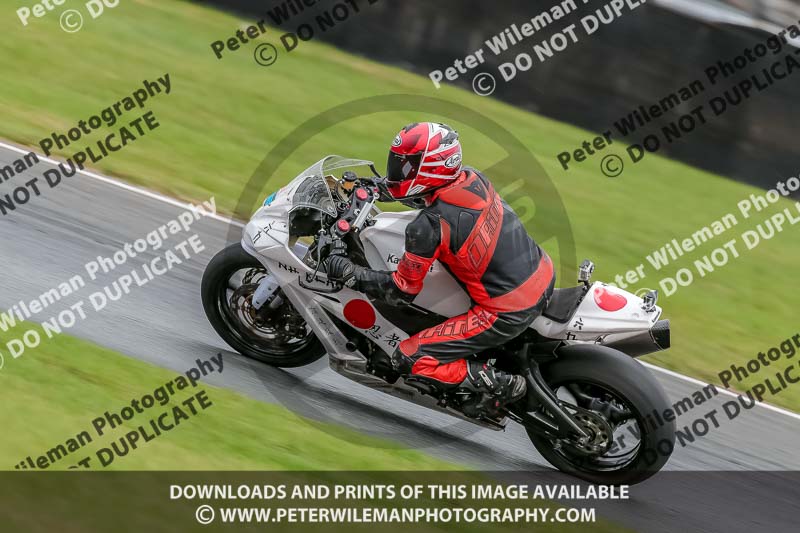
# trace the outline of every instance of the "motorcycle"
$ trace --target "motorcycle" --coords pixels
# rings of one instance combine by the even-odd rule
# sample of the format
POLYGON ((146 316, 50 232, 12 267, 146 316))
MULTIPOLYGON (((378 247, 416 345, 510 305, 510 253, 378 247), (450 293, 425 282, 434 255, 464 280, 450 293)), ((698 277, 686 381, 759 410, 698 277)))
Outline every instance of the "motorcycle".
POLYGON ((490 416, 474 410, 476 392, 461 389, 443 390, 412 376, 401 378, 381 363, 410 335, 464 312, 472 305, 467 294, 439 261, 431 266, 422 291, 410 305, 393 306, 366 296, 326 277, 322 264, 331 253, 347 254, 353 262, 373 269, 394 270, 404 250, 405 227, 416 215, 415 211, 382 212, 375 203, 389 199, 384 182, 372 162, 327 155, 266 199, 243 230, 242 240, 220 251, 209 263, 202 279, 202 302, 209 321, 219 335, 238 353, 276 367, 305 366, 328 354, 331 369, 355 382, 494 430, 503 430, 510 420, 523 426, 537 451, 555 468, 596 484, 636 484, 657 473, 668 460, 675 442, 675 422, 651 415, 670 409, 665 393, 654 377, 635 357, 670 347, 670 321, 662 319, 656 290, 640 296, 590 279, 595 265, 587 259, 579 268, 579 286, 555 289, 544 310, 525 333, 487 352, 469 355, 480 360, 491 360, 498 369, 526 377, 527 396, 490 416))

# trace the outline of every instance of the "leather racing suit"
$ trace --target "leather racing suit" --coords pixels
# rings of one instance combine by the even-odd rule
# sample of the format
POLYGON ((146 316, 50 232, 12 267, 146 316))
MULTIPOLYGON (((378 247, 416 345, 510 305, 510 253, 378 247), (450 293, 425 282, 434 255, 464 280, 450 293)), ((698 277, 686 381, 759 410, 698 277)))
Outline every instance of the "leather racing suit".
POLYGON ((461 384, 473 372, 465 357, 507 342, 522 333, 544 309, 554 287, 555 278, 552 260, 530 237, 516 214, 499 196, 487 178, 474 169, 465 168, 453 183, 432 193, 417 218, 407 226, 404 253, 395 272, 359 268, 355 276, 355 289, 393 304, 410 303, 422 289, 424 279, 434 261, 438 259, 465 289, 474 305, 464 314, 450 318, 438 325, 421 331, 400 343, 393 357, 394 366, 401 374, 427 377, 449 385, 461 384))

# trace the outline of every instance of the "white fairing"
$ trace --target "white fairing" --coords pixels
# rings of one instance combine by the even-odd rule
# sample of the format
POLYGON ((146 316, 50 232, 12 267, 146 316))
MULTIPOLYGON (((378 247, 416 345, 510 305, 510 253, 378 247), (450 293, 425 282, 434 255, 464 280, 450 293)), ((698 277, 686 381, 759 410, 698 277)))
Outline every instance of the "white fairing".
POLYGON ((535 320, 532 327, 543 336, 552 339, 597 342, 606 343, 619 340, 650 329, 660 316, 662 311, 660 307, 655 306, 649 311, 645 311, 643 299, 624 290, 599 282, 594 282, 572 316, 566 323, 557 322, 542 315, 535 320), (599 304, 605 301, 605 309, 599 304))
MULTIPOLYGON (((375 225, 364 230, 361 236, 369 263, 374 269, 395 270, 405 250, 405 228, 418 215, 416 211, 395 213, 382 212, 375 217, 375 225)), ((435 261, 424 281, 423 289, 414 301, 414 304, 443 316, 450 317, 466 312, 470 306, 470 299, 461 287, 439 261, 435 261)))
MULTIPOLYGON (((306 249, 302 244, 289 248, 288 211, 280 192, 271 205, 260 208, 243 230, 243 247, 258 258, 276 279, 286 294, 315 330, 323 331, 318 336, 328 350, 342 359, 361 359, 358 355, 345 348, 346 340, 336 328, 324 310, 342 318, 373 340, 388 353, 392 353, 400 341, 408 337, 407 333, 388 321, 375 309, 375 323, 370 328, 361 328, 346 319, 345 307, 352 301, 365 301, 364 294, 345 288, 335 294, 341 304, 300 286, 299 281, 300 276, 314 271, 301 261, 306 249)), ((371 268, 383 270, 395 270, 404 250, 404 228, 417 214, 411 213, 380 213, 375 216, 375 225, 363 231, 361 237, 371 268)), ((454 316, 469 309, 470 300, 458 284, 439 262, 435 262, 425 282, 423 290, 415 300, 414 304, 444 316, 454 316)), ((325 274, 317 274, 319 282, 312 285, 327 289, 325 274)))

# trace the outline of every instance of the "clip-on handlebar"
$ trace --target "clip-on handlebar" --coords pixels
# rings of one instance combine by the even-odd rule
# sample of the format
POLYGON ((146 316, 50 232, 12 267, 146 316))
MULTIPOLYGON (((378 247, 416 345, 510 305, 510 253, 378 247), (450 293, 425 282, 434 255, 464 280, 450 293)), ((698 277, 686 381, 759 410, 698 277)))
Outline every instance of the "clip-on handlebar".
POLYGON ((329 288, 323 288, 316 286, 309 285, 312 281, 322 282, 317 277, 321 267, 326 259, 332 255, 347 255, 347 247, 341 237, 335 234, 330 236, 324 230, 320 230, 318 236, 316 252, 316 268, 312 273, 300 274, 299 279, 299 285, 304 288, 324 293, 333 293, 338 292, 345 286, 340 282, 328 279, 324 282, 331 286, 329 288))

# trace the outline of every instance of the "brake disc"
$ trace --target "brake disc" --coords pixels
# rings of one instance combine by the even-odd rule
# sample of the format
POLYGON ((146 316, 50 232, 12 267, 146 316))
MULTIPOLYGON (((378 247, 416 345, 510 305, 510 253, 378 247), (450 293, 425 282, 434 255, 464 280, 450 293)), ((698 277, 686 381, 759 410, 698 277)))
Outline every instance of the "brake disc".
POLYGON ((262 330, 257 324, 257 317, 256 310, 252 305, 252 296, 258 286, 255 284, 243 284, 234 291, 230 298, 230 308, 233 313, 242 320, 247 327, 255 331, 262 330))
POLYGON ((571 404, 561 403, 562 407, 571 411, 572 416, 581 428, 589 435, 581 441, 567 440, 560 441, 578 454, 589 456, 596 456, 605 454, 611 447, 613 443, 613 429, 607 420, 601 415, 592 411, 571 404))

